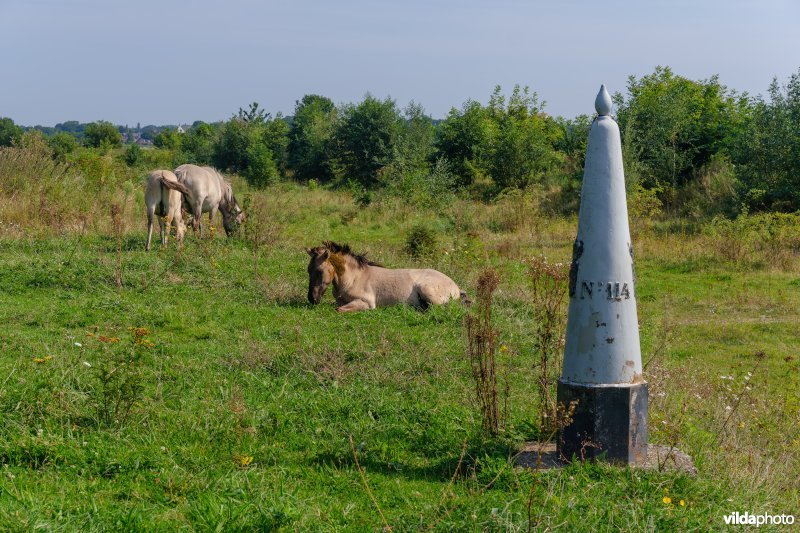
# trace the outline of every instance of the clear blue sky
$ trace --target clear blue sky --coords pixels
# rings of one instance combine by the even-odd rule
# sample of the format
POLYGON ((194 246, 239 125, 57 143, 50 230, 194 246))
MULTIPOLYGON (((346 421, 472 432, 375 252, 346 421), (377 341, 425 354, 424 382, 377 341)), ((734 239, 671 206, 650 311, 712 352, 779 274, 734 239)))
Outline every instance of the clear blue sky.
POLYGON ((497 83, 509 91, 515 83, 532 87, 546 103, 549 114, 569 116, 592 112, 597 87, 604 82, 611 91, 624 90, 627 76, 650 74, 656 65, 670 65, 677 74, 700 80, 717 73, 727 86, 754 94, 765 93, 773 75, 784 81, 800 67, 800 4, 797 0, 515 1, 428 0, 198 1, 150 0, 0 0, 0 114, 24 125, 51 125, 68 120, 90 121, 102 119, 121 124, 159 124, 222 120, 254 100, 270 111, 291 114, 296 100, 308 93, 324 94, 338 103, 359 101, 367 91, 379 97, 392 96, 402 108, 413 98, 437 119, 470 98, 485 102, 497 83))

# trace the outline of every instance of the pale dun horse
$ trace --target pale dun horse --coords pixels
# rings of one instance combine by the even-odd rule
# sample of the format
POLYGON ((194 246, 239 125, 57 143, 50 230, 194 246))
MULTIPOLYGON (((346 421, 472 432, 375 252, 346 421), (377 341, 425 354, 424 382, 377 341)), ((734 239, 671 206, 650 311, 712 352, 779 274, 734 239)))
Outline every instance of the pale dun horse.
POLYGON ((153 228, 154 217, 158 217, 160 228, 161 244, 166 246, 171 226, 174 221, 176 229, 176 238, 180 247, 186 230, 186 226, 181 213, 183 199, 182 195, 190 193, 188 189, 179 183, 174 173, 168 170, 154 170, 148 175, 145 194, 145 202, 148 220, 148 233, 146 245, 146 251, 150 251, 153 228))
POLYGON ((444 274, 432 269, 390 269, 368 260, 365 256, 354 253, 348 245, 342 245, 329 241, 324 241, 323 246, 307 249, 310 259, 308 267, 309 279, 308 299, 311 304, 319 304, 328 286, 333 284, 333 292, 339 313, 373 309, 378 307, 404 303, 424 311, 431 305, 442 305, 453 299, 461 298, 462 302, 468 303, 465 292, 461 291, 454 281, 444 274))
POLYGON ((235 232, 237 225, 243 223, 246 218, 245 213, 241 210, 235 197, 231 186, 217 170, 211 167, 202 167, 191 164, 185 164, 175 168, 175 174, 179 182, 190 191, 185 198, 186 209, 193 215, 192 225, 195 232, 199 232, 202 237, 202 228, 200 222, 202 213, 209 213, 209 224, 213 225, 213 221, 218 210, 223 214, 223 226, 228 236, 235 232))

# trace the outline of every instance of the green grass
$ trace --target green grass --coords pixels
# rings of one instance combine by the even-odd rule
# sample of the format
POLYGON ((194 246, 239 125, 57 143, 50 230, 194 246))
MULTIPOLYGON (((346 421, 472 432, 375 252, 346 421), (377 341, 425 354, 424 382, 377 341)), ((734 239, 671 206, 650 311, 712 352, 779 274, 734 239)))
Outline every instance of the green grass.
POLYGON ((257 252, 244 239, 197 241, 188 235, 185 249, 144 252, 144 225, 136 197, 122 244, 123 288, 115 285, 116 239, 102 231, 56 235, 45 232, 0 235, 0 527, 13 530, 48 529, 379 529, 384 523, 356 467, 351 440, 368 484, 388 524, 397 529, 528 529, 528 507, 536 529, 720 530, 723 515, 733 511, 799 514, 800 390, 797 325, 800 314, 800 272, 757 269, 721 261, 710 251, 681 259, 661 238, 647 232, 637 248, 638 297, 644 360, 657 353, 645 375, 651 386, 650 441, 676 445, 695 457, 698 476, 580 464, 555 472, 536 474, 511 468, 509 459, 526 439, 533 438, 538 414, 534 390, 532 314, 525 258, 544 252, 551 261, 568 261, 575 221, 534 219, 505 233, 491 230, 494 207, 462 202, 448 210, 428 213, 385 200, 359 214, 347 195, 283 185, 268 195, 251 193, 272 236, 257 252), (324 239, 344 240, 390 266, 429 265, 445 271, 472 294, 480 270, 492 265, 502 276, 495 312, 510 382, 510 418, 507 432, 493 440, 482 434, 464 347, 463 309, 458 303, 421 313, 402 306, 339 316, 329 294, 317 308, 306 305, 306 247, 324 239), (440 251, 417 261, 403 254, 406 233, 421 219, 439 232, 440 251), (134 346, 130 327, 148 327, 154 347, 134 346), (127 419, 111 405, 126 394, 137 399, 127 419), (118 368, 103 386, 99 371, 118 368), (114 416, 104 422, 97 409, 108 408, 114 416), (100 342, 98 335, 120 338, 119 343, 100 342), (125 383, 142 386, 140 392, 126 391, 125 383))

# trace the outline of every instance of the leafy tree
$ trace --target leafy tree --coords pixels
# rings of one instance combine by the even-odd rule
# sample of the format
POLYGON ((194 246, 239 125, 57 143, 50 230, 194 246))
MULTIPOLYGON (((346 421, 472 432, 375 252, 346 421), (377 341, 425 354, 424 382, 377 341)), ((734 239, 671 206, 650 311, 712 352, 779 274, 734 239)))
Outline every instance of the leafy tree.
POLYGON ((434 149, 434 140, 436 131, 431 118, 425 114, 424 109, 420 104, 412 101, 403 111, 404 122, 397 148, 397 160, 405 170, 420 169, 427 169, 433 157, 434 149))
POLYGON ((463 104, 461 109, 452 108, 447 117, 439 126, 434 143, 436 155, 447 161, 450 169, 457 177, 459 184, 463 186, 471 185, 485 174, 493 154, 495 140, 497 133, 495 124, 491 121, 487 111, 478 101, 469 100, 463 104))
POLYGON ((692 81, 676 75, 667 67, 657 67, 654 73, 638 79, 632 75, 628 80, 627 99, 618 93, 615 97, 627 166, 640 175, 633 177, 647 187, 662 187, 671 195, 697 177, 697 172, 710 162, 714 155, 728 152, 734 138, 740 134, 747 114, 748 100, 746 95, 740 96, 720 84, 716 76, 704 81, 692 81))
POLYGON ((154 145, 159 148, 172 150, 176 150, 181 147, 182 137, 175 129, 170 128, 166 128, 155 134, 152 140, 154 145))
POLYGON ((536 93, 531 93, 528 88, 515 87, 508 100, 497 86, 486 108, 476 101, 467 101, 460 110, 452 109, 446 120, 439 127, 435 141, 436 155, 447 160, 452 170, 459 178, 462 185, 488 187, 487 192, 495 193, 505 188, 524 187, 532 183, 543 181, 546 174, 560 163, 560 157, 553 147, 564 133, 557 122, 544 114, 536 93))
POLYGON ((285 175, 288 163, 288 153, 289 135, 290 127, 286 120, 278 113, 274 119, 267 119, 260 128, 261 140, 271 152, 274 163, 280 175, 285 175))
POLYGON ((4 118, 0 118, 0 146, 10 146, 14 140, 19 139, 22 134, 22 129, 14 123, 13 119, 2 117, 4 118))
POLYGON ((266 144, 259 139, 254 139, 247 148, 246 152, 247 166, 244 170, 243 173, 248 182, 254 186, 263 187, 272 184, 278 179, 279 175, 278 169, 275 163, 272 152, 266 144))
POLYGON ((98 121, 86 125, 84 132, 84 136, 86 144, 91 147, 120 147, 122 144, 121 136, 116 126, 107 121, 98 121))
POLYGON ((68 155, 74 152, 78 146, 78 142, 75 136, 72 134, 64 132, 59 132, 47 138, 47 142, 51 149, 52 150, 54 159, 61 161, 65 161, 68 155))
POLYGON ((188 132, 183 135, 180 142, 181 156, 182 161, 202 165, 211 165, 213 160, 214 141, 217 133, 212 125, 202 122, 195 122, 188 132))
POLYGON ((251 137, 249 133, 248 123, 244 120, 238 117, 234 117, 223 125, 220 136, 214 145, 213 150, 213 162, 216 167, 236 172, 240 172, 246 168, 248 163, 247 151, 251 141, 251 137))
POLYGON ((365 187, 370 188, 378 183, 378 173, 394 161, 398 144, 403 128, 403 123, 394 101, 390 99, 380 100, 367 93, 362 102, 356 105, 348 105, 344 107, 341 120, 338 124, 335 135, 337 154, 337 163, 345 178, 354 180, 365 187))
POLYGON ((495 147, 493 151, 488 170, 498 188, 523 188, 534 182, 541 182, 545 173, 553 168, 560 161, 553 147, 561 132, 556 123, 544 115, 536 93, 531 93, 528 88, 515 87, 506 104, 498 86, 490 101, 489 107, 490 115, 496 125, 495 147))
POLYGON ((215 165, 219 168, 242 173, 253 185, 264 186, 276 181, 285 170, 289 126, 280 115, 272 119, 269 114, 259 109, 257 103, 253 103, 248 111, 240 109, 238 114, 225 123, 217 140, 213 146, 212 158, 215 165))
POLYGON ((751 118, 743 134, 739 135, 734 157, 738 176, 741 181, 745 201, 751 209, 772 209, 782 211, 800 210, 800 70, 797 71, 782 88, 775 78, 769 88, 769 101, 760 97, 755 100, 751 118))
POLYGON ((238 118, 246 123, 257 124, 262 124, 270 119, 270 114, 259 108, 259 104, 256 102, 252 102, 246 111, 240 107, 236 118, 238 118))
POLYGON ((331 141, 337 125, 338 113, 333 101, 325 97, 311 94, 305 96, 296 103, 292 124, 288 136, 288 166, 293 169, 296 177, 301 180, 315 179, 324 182, 333 179, 333 170, 331 166, 331 141))

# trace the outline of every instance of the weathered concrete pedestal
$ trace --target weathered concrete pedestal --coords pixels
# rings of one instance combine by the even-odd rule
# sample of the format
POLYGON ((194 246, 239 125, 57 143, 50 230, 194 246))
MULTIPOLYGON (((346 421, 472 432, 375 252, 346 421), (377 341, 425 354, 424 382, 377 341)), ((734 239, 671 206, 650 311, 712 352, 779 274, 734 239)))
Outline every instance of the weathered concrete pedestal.
POLYGON ((558 444, 560 453, 568 460, 574 457, 581 460, 594 459, 601 457, 610 462, 630 464, 640 464, 645 462, 647 457, 647 426, 648 396, 647 383, 617 386, 588 386, 559 381, 558 386, 558 402, 567 405, 574 402, 573 422, 560 431, 558 444))

